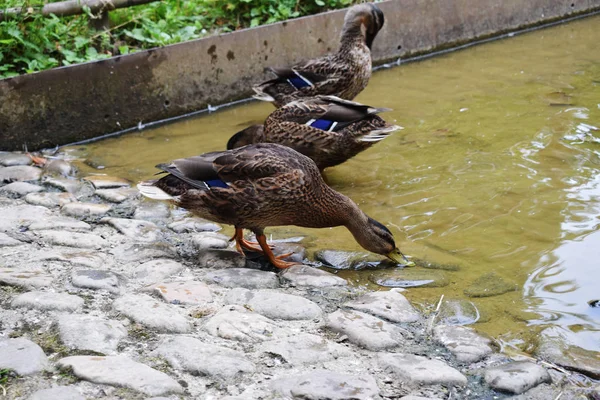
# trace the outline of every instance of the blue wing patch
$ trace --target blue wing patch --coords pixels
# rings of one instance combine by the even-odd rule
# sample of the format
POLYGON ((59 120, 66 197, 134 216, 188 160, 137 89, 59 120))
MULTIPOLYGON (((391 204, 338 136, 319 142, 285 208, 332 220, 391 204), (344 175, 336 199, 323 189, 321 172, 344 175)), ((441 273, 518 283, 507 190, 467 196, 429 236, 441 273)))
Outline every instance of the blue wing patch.
POLYGON ((218 179, 214 180, 204 181, 209 188, 217 187, 224 188, 228 188, 229 186, 224 181, 218 179))
POLYGON ((302 89, 300 88, 311 86, 310 83, 300 77, 296 76, 288 79, 288 82, 297 89, 302 89))
POLYGON ((333 123, 334 125, 334 121, 327 120, 323 119, 317 119, 310 123, 310 126, 319 129, 326 131, 331 130, 333 123))

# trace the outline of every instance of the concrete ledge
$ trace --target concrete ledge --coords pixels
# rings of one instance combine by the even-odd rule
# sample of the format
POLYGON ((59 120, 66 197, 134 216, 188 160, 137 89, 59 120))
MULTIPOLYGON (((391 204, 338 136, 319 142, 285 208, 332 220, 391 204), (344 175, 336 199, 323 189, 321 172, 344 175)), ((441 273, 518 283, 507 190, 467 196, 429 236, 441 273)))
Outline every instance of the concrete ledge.
MULTIPOLYGON (((266 78, 265 67, 288 65, 300 60, 323 55, 337 49, 345 9, 178 44, 95 62, 49 70, 38 73, 0 80, 0 150, 19 150, 25 145, 32 150, 75 142, 137 126, 139 122, 149 122, 172 117, 250 96, 252 84, 266 78)), ((386 24, 375 41, 373 57, 376 64, 444 49, 500 34, 600 10, 600 0, 391 0, 379 4, 386 17, 386 24)))

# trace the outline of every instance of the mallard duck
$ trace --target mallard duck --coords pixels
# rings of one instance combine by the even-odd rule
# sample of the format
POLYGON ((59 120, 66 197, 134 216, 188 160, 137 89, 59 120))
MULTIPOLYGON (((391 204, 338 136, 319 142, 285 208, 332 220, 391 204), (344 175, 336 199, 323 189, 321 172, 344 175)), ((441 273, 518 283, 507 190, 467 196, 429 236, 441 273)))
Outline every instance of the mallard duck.
POLYGON ((295 99, 320 95, 334 95, 347 100, 352 100, 365 88, 371 75, 372 63, 370 50, 374 39, 384 24, 384 13, 373 3, 364 3, 351 7, 346 14, 342 30, 340 47, 337 53, 299 63, 291 67, 277 68, 270 68, 277 78, 253 86, 256 99, 272 102, 277 108, 295 99))
POLYGON ((390 110, 383 108, 375 108, 355 102, 344 100, 334 96, 319 96, 312 98, 302 99, 289 103, 270 114, 263 125, 254 125, 232 136, 227 145, 228 150, 249 144, 265 142, 283 144, 311 158, 320 170, 340 164, 385 138, 391 133, 402 127, 388 124, 376 114, 390 110))
POLYGON ((345 226, 361 246, 372 252, 383 255, 397 263, 405 263, 406 259, 395 245, 393 235, 385 226, 366 215, 352 200, 329 187, 323 180, 317 167, 311 159, 285 146, 269 143, 262 143, 225 151, 207 153, 194 157, 179 159, 167 164, 160 164, 156 167, 168 174, 157 181, 142 182, 138 186, 140 192, 147 197, 162 200, 169 200, 201 217, 220 223, 234 225, 236 246, 243 255, 243 249, 262 252, 272 264, 279 268, 286 268, 295 264, 283 260, 287 255, 275 257, 264 235, 264 227, 273 226, 292 225, 315 228, 345 226), (249 229, 256 235, 257 243, 245 241, 242 229, 249 229))

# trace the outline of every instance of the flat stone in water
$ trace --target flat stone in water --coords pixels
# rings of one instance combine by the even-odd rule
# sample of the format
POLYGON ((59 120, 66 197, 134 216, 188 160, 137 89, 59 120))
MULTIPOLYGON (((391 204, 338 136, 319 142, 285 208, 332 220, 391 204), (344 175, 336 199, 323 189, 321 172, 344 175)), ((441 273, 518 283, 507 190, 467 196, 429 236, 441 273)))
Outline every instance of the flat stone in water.
POLYGON ((550 383, 551 379, 546 369, 534 363, 526 361, 519 361, 495 367, 487 368, 485 374, 485 380, 493 389, 514 394, 520 394, 542 383, 550 383))
POLYGON ((121 203, 128 199, 133 198, 139 195, 139 191, 137 189, 125 187, 120 188, 108 189, 99 189, 95 191, 96 195, 105 200, 115 203, 121 203))
POLYGON ((59 293, 35 291, 32 291, 21 294, 12 300, 12 307, 19 307, 35 309, 46 311, 63 311, 72 312, 82 307, 84 303, 84 301, 81 297, 64 293, 59 293))
POLYGON ((176 233, 186 233, 197 232, 212 231, 216 232, 222 229, 219 225, 204 219, 196 218, 186 218, 181 220, 173 222, 167 226, 176 233))
POLYGON ((5 233, 4 232, 0 232, 0 247, 18 246, 19 245, 23 244, 22 242, 13 238, 9 236, 5 233))
POLYGON ((27 194, 24 198, 25 201, 30 204, 37 205, 45 207, 50 208, 60 207, 69 203, 76 201, 76 199, 69 193, 45 192, 41 192, 39 193, 31 193, 27 194))
POLYGON ((74 218, 58 216, 54 216, 46 218, 37 221, 33 221, 30 223, 25 225, 30 231, 45 230, 55 230, 78 231, 87 231, 91 230, 91 226, 87 223, 74 218))
POLYGON ((492 353, 491 340, 480 335, 471 328, 461 326, 443 325, 439 325, 434 328, 434 336, 435 340, 441 343, 450 351, 454 354, 459 361, 463 362, 472 363, 478 361, 492 353))
POLYGON ((67 161, 59 159, 51 159, 43 167, 45 172, 49 174, 55 174, 63 176, 71 176, 75 174, 76 170, 71 163, 67 161))
POLYGON ((83 185, 80 180, 63 178, 51 177, 46 177, 43 182, 48 185, 55 187, 63 191, 63 192, 67 192, 73 194, 78 193, 82 189, 83 185))
POLYGON ((13 166, 7 167, 0 169, 0 182, 8 183, 18 181, 38 181, 43 171, 39 168, 31 166, 23 165, 13 166))
POLYGON ((350 308, 377 316, 396 323, 410 323, 418 321, 421 318, 419 314, 405 297, 399 291, 392 289, 393 290, 368 293, 352 301, 346 302, 344 306, 350 308))
POLYGON ((119 232, 128 237, 133 238, 137 241, 146 242, 152 242, 157 241, 159 229, 153 222, 143 220, 119 218, 103 218, 101 222, 107 223, 117 229, 119 232))
POLYGON ((201 268, 226 269, 227 268, 243 268, 246 264, 246 258, 239 253, 235 251, 215 249, 205 250, 206 251, 199 252, 197 259, 197 266, 201 268))
POLYGON ((154 285, 155 290, 165 302, 176 304, 199 305, 212 302, 212 295, 207 285, 201 282, 191 281, 185 281, 183 282, 179 282, 161 283, 154 285))
POLYGON ((130 185, 129 181, 121 178, 102 175, 98 175, 94 176, 88 176, 83 179, 91 182, 96 189, 102 189, 124 187, 129 187, 130 185))
POLYGON ((7 167, 14 166, 26 166, 32 164, 32 159, 27 154, 6 152, 8 153, 0 153, 0 165, 7 167))
POLYGON ((277 276, 274 272, 265 271, 243 268, 229 268, 210 272, 205 275, 204 280, 209 283, 215 283, 221 286, 231 288, 240 287, 248 289, 258 289, 277 288, 280 286, 277 276))
POLYGON ((434 360, 419 356, 409 354, 395 353, 380 353, 378 356, 379 363, 385 370, 392 373, 398 378, 412 386, 421 385, 463 386, 467 384, 467 378, 457 370, 451 367, 444 362, 439 360, 434 360))
POLYGON ((348 282, 344 279, 326 271, 315 268, 305 265, 295 265, 283 271, 280 276, 285 281, 291 286, 323 287, 340 286, 347 286, 348 282))
POLYGON ((85 400, 85 398, 79 391, 76 387, 70 386, 59 386, 51 388, 40 390, 32 394, 27 400, 85 400))
POLYGON ((5 285, 23 287, 28 289, 46 287, 50 285, 53 280, 53 276, 48 274, 41 270, 33 270, 23 271, 10 268, 0 268, 0 283, 7 284, 5 285))
POLYGON ((333 313, 327 315, 327 327, 335 332, 348 337, 349 341, 359 346, 369 350, 378 351, 396 347, 403 343, 406 338, 412 337, 411 333, 404 329, 375 317, 358 311, 338 310, 333 313))
POLYGON ((494 272, 490 272, 483 275, 478 278, 468 287, 463 292, 469 297, 489 297, 503 294, 509 292, 518 290, 518 286, 514 283, 508 282, 494 272))
POLYGON ((374 272, 369 278, 373 283, 386 287, 406 288, 413 287, 443 287, 448 285, 449 281, 446 275, 443 271, 406 267, 407 268, 399 268, 391 270, 383 270, 374 272))
POLYGON ((162 303, 162 302, 147 295, 140 295, 126 294, 113 302, 113 308, 133 320, 150 328, 156 329, 157 331, 167 333, 186 333, 191 330, 191 326, 187 319, 179 313, 175 306, 162 303))
POLYGON ((224 307, 215 315, 208 320, 204 325, 203 329, 213 336, 231 340, 235 340, 243 342, 258 342, 292 334, 273 321, 263 316, 248 310, 242 306, 229 305, 224 307))
POLYGON ((0 340, 0 369, 8 369, 13 371, 22 376, 35 374, 45 369, 49 366, 48 360, 42 349, 38 345, 31 341, 23 338, 10 339, 0 340))
POLYGON ((139 204, 134 213, 133 218, 141 220, 159 220, 168 218, 170 215, 170 208, 168 204, 164 202, 150 201, 146 201, 139 204))
POLYGON ((179 336, 174 337, 166 337, 152 354, 160 356, 167 360, 174 368, 196 374, 207 375, 217 379, 226 380, 234 378, 236 375, 244 373, 251 373, 255 371, 255 367, 253 363, 245 357, 243 353, 223 347, 201 342, 200 340, 191 337, 179 336))
POLYGON ((57 362, 58 366, 64 368, 71 367, 76 377, 95 383, 129 388, 151 396, 164 395, 172 393, 182 393, 183 389, 179 383, 165 374, 140 363, 134 361, 124 356, 109 356, 105 357, 93 356, 74 356, 61 359, 57 362))
POLYGON ((315 259, 330 267, 337 269, 351 269, 355 270, 366 269, 376 267, 381 260, 382 259, 369 253, 355 252, 351 252, 336 250, 320 250, 314 253, 315 259))
POLYGON ((176 261, 168 259, 155 259, 139 265, 133 269, 133 279, 142 284, 150 284, 155 283, 180 272, 185 268, 182 264, 176 261))
POLYGON ((370 400, 378 397, 380 390, 374 378, 369 375, 364 374, 358 375, 351 375, 334 371, 322 370, 318 370, 299 376, 293 376, 276 379, 272 384, 273 390, 286 398, 294 399, 317 400, 325 399, 330 400, 344 400, 348 399, 359 400, 370 400))
POLYGON ((87 269, 85 270, 77 270, 73 271, 71 277, 73 286, 81 288, 85 288, 97 290, 106 290, 112 293, 118 294, 121 290, 121 282, 122 278, 112 272, 104 270, 87 269))
POLYGON ((306 320, 316 318, 322 315, 322 311, 316 303, 302 297, 268 290, 261 290, 253 291, 241 288, 233 288, 227 295, 225 301, 230 304, 235 304, 249 307, 254 311, 269 318, 275 319, 292 320, 306 320))
POLYGON ((109 320, 89 315, 65 314, 58 317, 58 326, 60 338, 64 345, 72 349, 89 350, 104 354, 116 354, 119 341, 127 336, 127 330, 120 321, 113 320, 109 320))
POLYGON ((90 233, 86 233, 66 231, 41 230, 35 233, 35 237, 42 242, 52 245, 65 246, 70 247, 90 249, 100 249, 107 246, 108 242, 100 236, 90 233))
POLYGON ((229 243, 229 238, 222 234, 215 232, 201 232, 193 234, 192 239, 192 243, 197 250, 214 249, 224 249, 228 247, 229 243))
POLYGON ((468 325, 473 324, 480 319, 480 314, 477 308, 473 302, 466 300, 444 300, 436 317, 436 322, 443 325, 468 325))
POLYGON ((61 213, 70 216, 82 218, 89 217, 99 217, 104 215, 111 210, 111 206, 106 204, 86 203, 76 202, 68 203, 61 207, 61 213))
POLYGON ((282 338, 264 342, 258 351, 277 355, 291 365, 298 365, 306 363, 312 364, 329 361, 337 358, 350 356, 354 353, 345 346, 335 343, 317 335, 309 334, 301 334, 282 338))
POLYGON ((0 193, 10 196, 17 197, 21 197, 26 195, 30 193, 43 192, 44 188, 38 185, 33 184, 26 182, 13 182, 0 188, 0 193))

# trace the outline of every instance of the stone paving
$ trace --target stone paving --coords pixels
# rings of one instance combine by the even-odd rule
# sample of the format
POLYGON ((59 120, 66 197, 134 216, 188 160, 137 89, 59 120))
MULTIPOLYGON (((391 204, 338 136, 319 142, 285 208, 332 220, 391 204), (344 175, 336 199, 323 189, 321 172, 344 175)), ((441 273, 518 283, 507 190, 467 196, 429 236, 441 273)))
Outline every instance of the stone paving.
MULTIPOLYGON (((157 202, 142 200, 128 181, 103 175, 75 178, 70 164, 58 159, 45 169, 32 166, 29 156, 0 152, 0 368, 0 399, 310 399, 500 399, 519 394, 524 399, 582 398, 581 390, 552 370, 530 361, 513 361, 495 349, 491 340, 464 326, 439 324, 429 331, 427 318, 411 305, 400 289, 370 293, 331 273, 305 264, 283 271, 276 271, 236 253, 218 226, 157 202)), ((369 263, 373 256, 356 253, 344 254, 329 250, 317 254, 325 263, 369 263)), ((297 260, 306 255, 297 237, 290 244, 279 238, 273 242, 278 252, 294 251, 297 260)))

